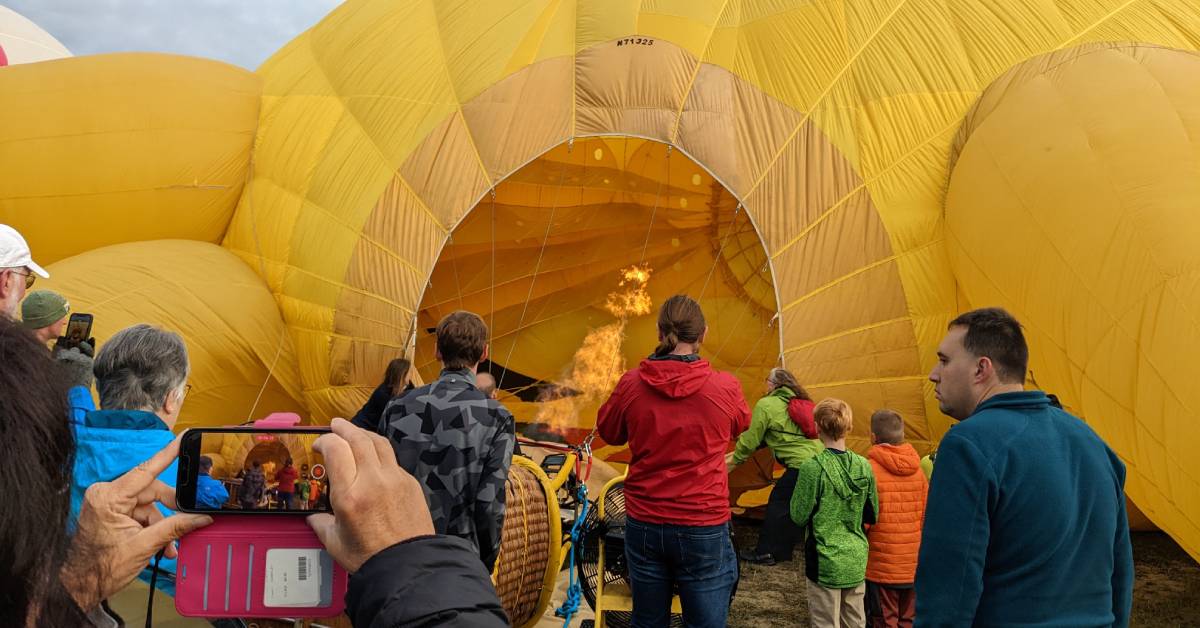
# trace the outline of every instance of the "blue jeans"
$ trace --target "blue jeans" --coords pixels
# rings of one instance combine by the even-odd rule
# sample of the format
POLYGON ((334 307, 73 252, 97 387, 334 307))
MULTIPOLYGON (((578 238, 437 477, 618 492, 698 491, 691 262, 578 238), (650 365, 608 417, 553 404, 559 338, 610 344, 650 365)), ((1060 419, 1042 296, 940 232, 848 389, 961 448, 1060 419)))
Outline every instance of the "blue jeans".
POLYGON ((737 580, 737 561, 731 541, 728 523, 714 526, 689 526, 643 523, 628 516, 625 533, 625 550, 633 599, 632 628, 655 628, 669 626, 671 600, 676 586, 680 595, 684 625, 690 628, 725 627, 727 619, 731 595, 737 580))

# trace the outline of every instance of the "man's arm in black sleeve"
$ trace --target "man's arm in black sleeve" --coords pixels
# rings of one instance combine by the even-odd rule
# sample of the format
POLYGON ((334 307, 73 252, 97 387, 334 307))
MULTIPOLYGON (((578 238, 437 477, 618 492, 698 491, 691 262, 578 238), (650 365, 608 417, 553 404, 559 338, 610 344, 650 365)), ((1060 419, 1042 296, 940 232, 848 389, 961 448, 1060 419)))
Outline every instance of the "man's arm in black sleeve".
POLYGON ((500 550, 506 506, 506 487, 515 441, 515 427, 513 417, 504 409, 503 414, 504 425, 495 436, 484 463, 473 512, 477 542, 481 559, 490 573, 494 567, 500 550))
POLYGON ((347 611, 355 628, 391 628, 460 627, 497 628, 509 626, 509 622, 477 552, 466 540, 449 536, 427 536, 412 539, 387 548, 369 559, 350 579, 346 597, 347 611))

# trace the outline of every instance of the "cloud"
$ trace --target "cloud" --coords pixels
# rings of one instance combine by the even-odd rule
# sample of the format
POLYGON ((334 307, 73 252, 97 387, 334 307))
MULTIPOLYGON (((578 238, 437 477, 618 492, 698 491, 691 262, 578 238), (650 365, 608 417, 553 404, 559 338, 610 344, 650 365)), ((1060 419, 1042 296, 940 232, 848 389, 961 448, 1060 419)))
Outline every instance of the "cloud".
POLYGON ((6 0, 4 4, 33 21, 59 40, 75 55, 125 51, 145 51, 168 52, 221 60, 253 70, 290 40, 319 21, 342 0, 6 0))

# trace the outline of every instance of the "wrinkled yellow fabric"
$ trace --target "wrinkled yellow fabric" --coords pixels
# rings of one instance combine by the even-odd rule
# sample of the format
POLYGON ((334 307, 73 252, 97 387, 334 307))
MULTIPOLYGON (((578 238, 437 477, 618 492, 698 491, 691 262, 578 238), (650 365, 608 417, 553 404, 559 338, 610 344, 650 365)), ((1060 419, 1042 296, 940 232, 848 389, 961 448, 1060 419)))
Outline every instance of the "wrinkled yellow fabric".
MULTIPOLYGON (((1127 460, 1132 500, 1199 556, 1197 468, 1171 444, 1190 442, 1189 342, 1197 327, 1191 315, 1189 232, 1196 154, 1189 135, 1198 98, 1189 60, 1200 41, 1200 6, 1192 0, 987 0, 943 2, 810 0, 349 0, 273 56, 253 76, 210 62, 149 54, 86 57, 0 70, 8 116, 0 126, 0 218, 26 232, 37 252, 58 260, 107 244, 172 237, 222 243, 274 299, 259 315, 283 321, 288 376, 258 350, 235 360, 244 373, 272 381, 316 420, 353 413, 376 384, 388 360, 406 353, 432 374, 428 327, 448 308, 469 304, 495 323, 495 358, 537 380, 559 379, 583 330, 612 321, 596 308, 622 264, 646 251, 658 270, 650 291, 690 290, 706 266, 718 269, 705 305, 714 334, 742 353, 726 360, 717 341, 703 349, 723 368, 737 370, 751 399, 760 393, 756 373, 781 360, 815 395, 845 397, 858 417, 850 445, 865 447, 869 412, 884 405, 900 411, 923 453, 948 429, 925 378, 948 320, 967 307, 997 304, 1013 308, 1030 327, 1036 384, 1062 395, 1127 460), (1049 67, 1100 42, 1134 42, 1176 51, 1124 53, 1049 67), (582 175, 586 164, 604 172, 668 190, 639 193, 582 175), (1117 128, 1136 117, 1132 135, 1090 134, 1111 144, 1087 144, 1075 130, 1117 128), (725 200, 700 212, 691 177, 725 200), (751 237, 732 237, 738 257, 724 253, 725 225, 745 224, 751 237), (1081 269, 1106 271, 1103 279, 1066 280, 1081 269), (494 238, 490 218, 493 197, 501 207, 494 238), (1033 246, 1062 243, 1057 257, 1033 246), (1057 283, 1031 282, 1040 269, 1057 283), (491 265, 492 241, 505 256, 491 265)), ((629 318, 626 363, 653 344, 653 316, 629 318)), ((140 314, 169 323, 174 314, 152 294, 140 314)), ((147 281, 165 271, 144 263, 147 281)))

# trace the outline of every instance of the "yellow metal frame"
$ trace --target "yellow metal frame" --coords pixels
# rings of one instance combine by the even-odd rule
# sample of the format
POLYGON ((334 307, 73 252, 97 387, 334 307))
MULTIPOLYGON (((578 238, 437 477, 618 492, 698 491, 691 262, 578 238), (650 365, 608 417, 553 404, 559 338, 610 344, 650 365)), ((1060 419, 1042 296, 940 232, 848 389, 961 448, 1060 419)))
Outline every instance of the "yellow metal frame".
MULTIPOLYGON (((517 628, 530 628, 539 622, 549 606, 557 581, 557 576, 562 566, 563 559, 571 549, 569 540, 565 545, 562 541, 562 522, 557 495, 557 491, 565 484, 577 462, 577 453, 567 453, 566 461, 552 479, 533 461, 522 456, 513 456, 512 465, 524 467, 535 475, 542 487, 545 497, 549 520, 550 548, 541 591, 536 609, 529 620, 517 628)), ((503 556, 499 556, 492 574, 493 583, 503 560, 503 556)))
MULTIPOLYGON (((596 604, 595 608, 596 628, 604 628, 606 624, 604 614, 608 611, 619 611, 628 612, 632 611, 632 596, 630 588, 624 585, 606 586, 604 582, 604 574, 605 542, 602 535, 599 540, 599 548, 596 593, 596 604)), ((604 506, 608 492, 615 486, 624 482, 626 477, 622 475, 609 481, 601 490, 597 500, 598 517, 603 522, 605 515, 604 506)), ((677 614, 682 612, 679 596, 673 596, 671 606, 671 612, 677 614)))

